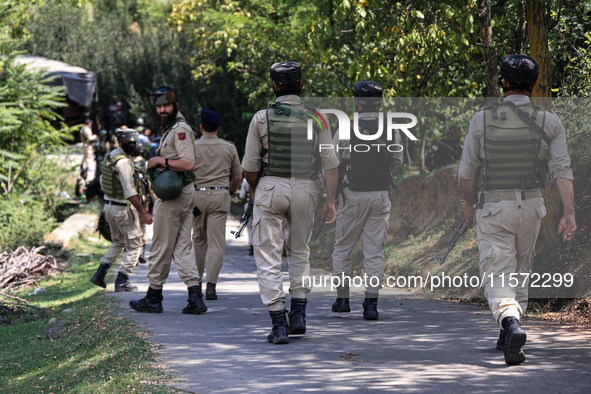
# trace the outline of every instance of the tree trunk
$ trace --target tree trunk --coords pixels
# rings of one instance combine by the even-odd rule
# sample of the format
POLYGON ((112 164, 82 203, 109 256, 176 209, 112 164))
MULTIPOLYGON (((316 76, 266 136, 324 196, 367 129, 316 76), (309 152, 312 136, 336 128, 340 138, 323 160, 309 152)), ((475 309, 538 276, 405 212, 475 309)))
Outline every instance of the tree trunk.
POLYGON ((526 0, 526 9, 527 27, 530 50, 530 56, 538 62, 539 68, 539 75, 535 86, 532 93, 534 103, 541 106, 545 109, 551 109, 551 103, 550 62, 548 50, 548 39, 547 34, 548 26, 547 5, 545 1, 535 0, 526 0))
POLYGON ((517 25, 513 33, 513 53, 518 54, 524 53, 525 42, 526 38, 526 14, 524 1, 520 1, 518 5, 518 12, 519 20, 517 25))
POLYGON ((412 164, 410 153, 408 148, 409 144, 409 139, 406 135, 405 137, 404 150, 406 152, 406 156, 409 170, 412 164))
POLYGON ((497 53, 493 43, 492 27, 491 23, 490 6, 490 0, 478 0, 478 16, 480 24, 480 36, 484 50, 487 75, 487 97, 499 97, 500 95, 499 87, 497 81, 498 77, 497 64, 497 53))
POLYGON ((426 169, 425 162, 425 151, 426 141, 426 137, 424 137, 421 139, 421 143, 420 162, 420 171, 421 173, 425 172, 425 167, 426 169))

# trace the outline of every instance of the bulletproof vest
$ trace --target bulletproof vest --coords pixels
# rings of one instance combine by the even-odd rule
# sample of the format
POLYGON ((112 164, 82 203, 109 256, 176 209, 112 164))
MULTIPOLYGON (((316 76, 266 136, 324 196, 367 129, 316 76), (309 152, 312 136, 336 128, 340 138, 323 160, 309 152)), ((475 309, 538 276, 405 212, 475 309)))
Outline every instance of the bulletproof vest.
POLYGON ((314 177, 314 153, 317 132, 314 130, 312 140, 307 139, 307 115, 309 111, 303 105, 271 104, 266 111, 268 130, 268 163, 264 175, 291 177, 310 178, 314 177))
MULTIPOLYGON (((102 174, 101 185, 104 193, 111 198, 122 200, 126 199, 125 198, 120 180, 116 176, 118 173, 115 166, 118 161, 122 159, 127 159, 131 161, 126 155, 117 155, 113 159, 109 153, 101 163, 101 170, 102 174)), ((134 165, 134 185, 139 194, 138 186, 135 174, 136 170, 134 165)))
MULTIPOLYGON (((380 139, 370 144, 362 140, 354 133, 352 133, 351 140, 351 157, 347 174, 348 186, 351 191, 387 191, 391 182, 389 167, 390 159, 390 154, 386 148, 388 144, 384 143, 379 147, 374 145, 381 144, 380 139), (364 146, 369 146, 369 151, 357 151, 353 148, 360 143, 364 146)), ((359 119, 359 129, 369 132, 369 134, 375 134, 378 128, 378 119, 373 119, 369 120, 365 119, 359 119)))
MULTIPOLYGON (((540 172, 542 166, 537 159, 541 144, 541 136, 521 119, 517 113, 503 103, 487 108, 484 112, 484 140, 485 160, 481 171, 481 190, 502 189, 519 189, 524 190, 542 188, 543 177, 540 172)), ((518 107, 524 112, 528 114, 535 123, 543 129, 545 118, 545 112, 528 104, 518 107)))

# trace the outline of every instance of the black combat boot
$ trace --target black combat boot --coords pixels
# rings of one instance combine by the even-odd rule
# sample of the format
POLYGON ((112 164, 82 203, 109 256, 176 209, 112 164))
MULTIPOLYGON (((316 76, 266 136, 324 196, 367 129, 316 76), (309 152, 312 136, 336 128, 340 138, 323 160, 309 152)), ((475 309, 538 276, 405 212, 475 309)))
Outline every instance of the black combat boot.
POLYGON ((335 302, 332 305, 332 312, 340 313, 343 312, 349 312, 351 311, 349 302, 349 298, 336 298, 335 302))
POLYGON ((377 308, 378 298, 365 298, 364 302, 363 303, 363 310, 364 308, 363 316, 365 320, 378 320, 379 314, 377 310, 377 308))
POLYGON ((93 276, 91 277, 90 281, 96 285, 101 287, 106 288, 105 277, 107 273, 107 271, 110 267, 110 265, 106 264, 100 264, 97 270, 93 276))
POLYGON ((145 259, 145 245, 146 247, 145 243, 142 247, 140 256, 139 256, 138 260, 138 264, 145 264, 148 262, 145 259))
POLYGON ((133 300, 129 302, 130 307, 135 310, 140 312, 157 313, 162 313, 163 310, 162 305, 163 296, 162 295, 162 289, 154 289, 149 286, 147 293, 145 297, 139 300, 133 300))
POLYGON ((301 299, 291 298, 291 310, 289 313, 289 334, 292 335, 305 334, 306 330, 305 310, 307 303, 307 299, 301 299))
POLYGON ((268 336, 267 339, 269 343, 278 344, 285 344, 289 343, 288 332, 288 326, 286 314, 287 311, 284 309, 280 311, 269 311, 269 315, 271 316, 273 327, 271 332, 268 336))
POLYGON ((343 312, 350 312, 349 295, 349 286, 339 286, 336 288, 337 292, 337 297, 335 301, 332 305, 332 312, 340 313, 343 312))
POLYGON ((504 355, 506 364, 511 365, 516 365, 525 362, 525 356, 521 348, 526 344, 526 333, 521 327, 519 321, 514 317, 508 317, 503 319, 502 324, 505 334, 505 338, 504 355))
POLYGON ((138 288, 130 283, 129 281, 129 277, 121 272, 118 272, 118 275, 115 282, 115 291, 117 292, 132 291, 136 291, 138 288))
POLYGON ((504 351, 505 341, 506 336, 506 332, 504 330, 500 330, 500 334, 496 344, 496 349, 499 350, 504 351))
POLYGON ((201 287, 200 285, 196 285, 188 288, 188 300, 187 298, 188 303, 186 307, 182 311, 183 314, 199 314, 207 311, 207 308, 203 301, 201 287))
POLYGON ((206 299, 209 300, 216 300, 218 299, 216 291, 216 284, 214 283, 207 282, 206 289, 206 299))

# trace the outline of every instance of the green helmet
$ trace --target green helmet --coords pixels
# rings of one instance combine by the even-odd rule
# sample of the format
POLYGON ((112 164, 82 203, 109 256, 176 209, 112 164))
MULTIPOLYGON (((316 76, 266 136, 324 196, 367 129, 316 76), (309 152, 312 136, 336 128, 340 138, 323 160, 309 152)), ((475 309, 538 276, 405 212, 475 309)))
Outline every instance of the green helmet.
POLYGON ((167 170, 162 167, 156 167, 149 170, 149 175, 152 186, 152 189, 158 198, 165 201, 173 200, 179 197, 182 193, 183 187, 183 183, 178 174, 172 170, 167 170))

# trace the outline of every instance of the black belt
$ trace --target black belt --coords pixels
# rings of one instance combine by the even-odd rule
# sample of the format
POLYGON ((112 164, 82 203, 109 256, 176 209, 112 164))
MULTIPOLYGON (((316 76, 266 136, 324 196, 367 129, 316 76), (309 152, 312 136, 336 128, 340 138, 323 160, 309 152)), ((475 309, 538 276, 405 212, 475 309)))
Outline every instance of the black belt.
POLYGON ((227 190, 230 188, 228 187, 199 187, 195 186, 195 190, 199 191, 214 190, 227 190))
POLYGON ((122 203, 114 201, 109 200, 105 200, 105 204, 109 204, 117 206, 127 206, 127 203, 122 203))

